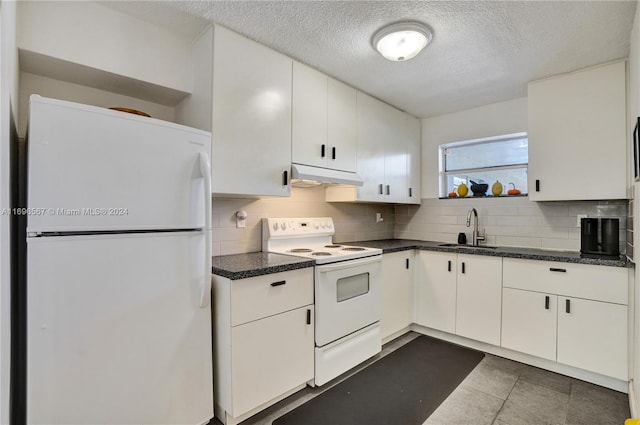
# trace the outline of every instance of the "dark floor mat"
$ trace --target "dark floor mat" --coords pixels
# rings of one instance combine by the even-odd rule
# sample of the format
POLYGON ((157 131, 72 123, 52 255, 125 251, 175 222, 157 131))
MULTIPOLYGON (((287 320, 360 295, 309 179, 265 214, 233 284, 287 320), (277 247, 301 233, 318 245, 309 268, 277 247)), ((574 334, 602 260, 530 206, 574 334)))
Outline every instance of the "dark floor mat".
POLYGON ((484 353, 425 336, 420 336, 323 393, 274 421, 272 425, 421 425, 480 361, 484 357, 484 353))

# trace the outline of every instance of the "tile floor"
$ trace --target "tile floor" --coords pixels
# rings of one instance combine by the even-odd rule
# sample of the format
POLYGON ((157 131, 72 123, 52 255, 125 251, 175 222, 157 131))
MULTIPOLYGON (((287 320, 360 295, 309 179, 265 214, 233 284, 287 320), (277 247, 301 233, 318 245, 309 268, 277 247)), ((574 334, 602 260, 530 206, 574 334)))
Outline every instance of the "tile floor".
MULTIPOLYGON (((627 395, 568 377, 488 354, 428 419, 423 425, 622 425, 630 415, 627 395)), ((417 333, 410 332, 384 346, 380 354, 347 374, 319 388, 306 388, 241 423, 241 425, 269 425, 275 419, 328 389, 344 379, 417 337, 417 333)), ((220 425, 219 421, 212 421, 210 425, 220 425)))

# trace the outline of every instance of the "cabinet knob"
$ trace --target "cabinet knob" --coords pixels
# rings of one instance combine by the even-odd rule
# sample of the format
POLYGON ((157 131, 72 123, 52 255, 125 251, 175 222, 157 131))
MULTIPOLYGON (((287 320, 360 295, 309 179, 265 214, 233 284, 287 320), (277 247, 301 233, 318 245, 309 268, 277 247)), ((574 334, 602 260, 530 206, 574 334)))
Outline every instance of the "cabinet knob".
POLYGON ((383 184, 379 184, 379 194, 382 195, 383 195, 383 184))
POLYGON ((412 188, 410 188, 408 189, 409 195, 409 197, 412 197, 412 188))
POLYGON ((390 195, 390 185, 386 185, 386 194, 389 195, 390 195))

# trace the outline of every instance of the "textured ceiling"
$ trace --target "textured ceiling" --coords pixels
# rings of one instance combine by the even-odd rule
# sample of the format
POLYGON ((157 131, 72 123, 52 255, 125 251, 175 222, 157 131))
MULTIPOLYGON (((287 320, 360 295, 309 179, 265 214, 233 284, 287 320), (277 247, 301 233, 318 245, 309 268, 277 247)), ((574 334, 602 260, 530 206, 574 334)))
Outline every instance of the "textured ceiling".
POLYGON ((202 18, 227 27, 320 70, 418 117, 432 116, 524 96, 528 81, 578 69, 628 56, 630 35, 636 6, 636 1, 408 1, 209 1, 176 0, 164 2, 115 2, 110 6, 183 33, 196 33, 202 29, 202 19, 195 19, 189 26, 187 16, 202 18), (386 24, 404 20, 418 20, 430 26, 434 34, 432 43, 414 59, 406 62, 391 62, 384 59, 371 47, 371 38, 375 31, 386 24))

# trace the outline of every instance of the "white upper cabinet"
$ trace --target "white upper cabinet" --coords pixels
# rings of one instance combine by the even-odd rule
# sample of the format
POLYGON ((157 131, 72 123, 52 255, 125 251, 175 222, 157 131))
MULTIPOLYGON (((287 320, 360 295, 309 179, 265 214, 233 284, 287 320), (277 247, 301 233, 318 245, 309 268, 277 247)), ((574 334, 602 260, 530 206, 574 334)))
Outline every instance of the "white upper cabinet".
POLYGON ((345 171, 356 172, 356 90, 341 83, 314 69, 294 61, 293 68, 292 141, 292 162, 302 164, 345 171))
POLYGON ((314 69, 294 61, 293 66, 292 134, 292 162, 314 166, 327 167, 327 119, 328 91, 327 76, 314 69))
POLYGON ((263 195, 290 196, 291 134, 291 112, 292 60, 262 45, 216 25, 214 33, 213 88, 213 121, 212 188, 215 195, 239 195, 258 196, 263 195))
POLYGON ((407 154, 406 158, 407 162, 407 203, 414 204, 421 204, 421 123, 419 119, 409 115, 405 115, 405 137, 407 137, 407 154))
POLYGON ((626 86, 625 61, 619 61, 593 68, 529 83, 528 88, 529 163, 528 174, 529 199, 534 201, 626 199, 627 173, 626 117, 626 86))
POLYGON ((337 186, 328 187, 326 199, 330 202, 354 202, 415 203, 420 203, 420 190, 419 186, 420 174, 420 140, 419 121, 405 113, 364 93, 357 92, 357 172, 364 180, 363 187, 337 186))
POLYGON ((328 153, 328 167, 334 169, 351 172, 356 172, 357 168, 357 94, 356 90, 332 78, 328 78, 328 142, 330 149, 328 153))

